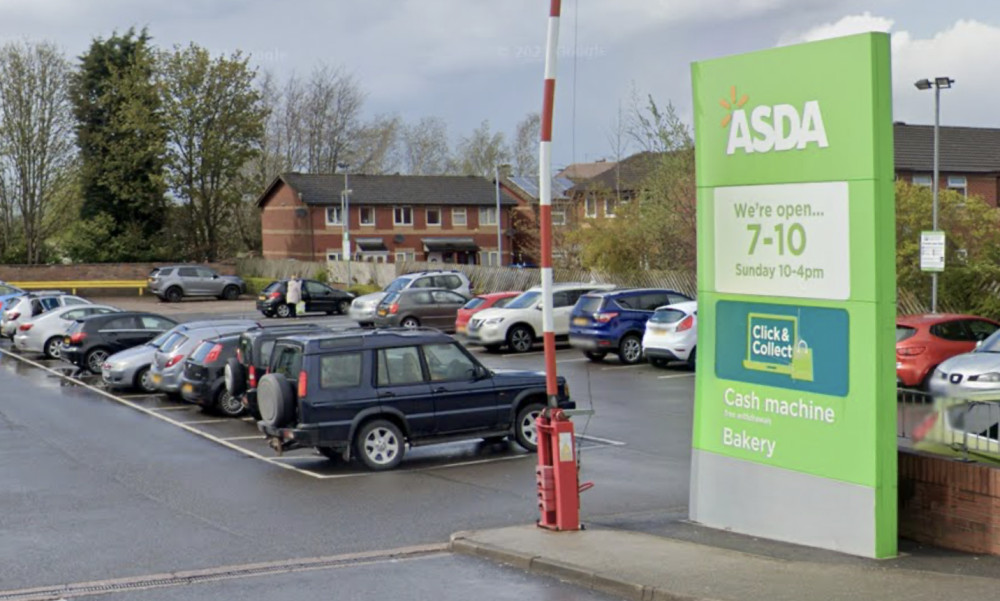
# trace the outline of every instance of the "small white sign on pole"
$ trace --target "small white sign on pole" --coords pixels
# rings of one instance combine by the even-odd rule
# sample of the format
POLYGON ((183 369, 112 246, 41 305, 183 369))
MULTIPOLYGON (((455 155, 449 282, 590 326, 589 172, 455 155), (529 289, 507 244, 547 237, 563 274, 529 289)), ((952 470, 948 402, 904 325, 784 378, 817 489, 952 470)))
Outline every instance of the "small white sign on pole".
POLYGON ((921 235, 920 258, 920 266, 922 271, 937 272, 943 271, 945 267, 945 232, 941 231, 923 231, 921 235))

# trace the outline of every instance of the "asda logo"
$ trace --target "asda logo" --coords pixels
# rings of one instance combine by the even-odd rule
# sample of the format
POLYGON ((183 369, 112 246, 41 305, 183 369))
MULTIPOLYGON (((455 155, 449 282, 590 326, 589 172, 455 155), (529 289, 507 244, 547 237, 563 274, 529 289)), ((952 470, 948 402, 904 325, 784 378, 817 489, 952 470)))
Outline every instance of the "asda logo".
POLYGON ((731 86, 729 98, 720 99, 721 106, 729 111, 722 121, 722 127, 729 130, 726 154, 733 155, 738 149, 747 154, 806 149, 811 143, 820 148, 829 147, 819 102, 815 100, 806 101, 800 108, 790 104, 758 105, 748 111, 745 107, 749 99, 745 93, 737 99, 736 86, 731 86))

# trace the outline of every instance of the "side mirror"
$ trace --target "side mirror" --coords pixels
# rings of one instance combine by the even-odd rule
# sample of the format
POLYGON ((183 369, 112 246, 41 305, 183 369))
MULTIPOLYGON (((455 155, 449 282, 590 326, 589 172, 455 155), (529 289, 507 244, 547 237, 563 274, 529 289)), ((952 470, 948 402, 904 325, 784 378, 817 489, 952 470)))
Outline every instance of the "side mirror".
POLYGON ((478 364, 475 369, 475 379, 478 380, 489 378, 491 374, 490 370, 484 366, 478 364))
POLYGON ((535 309, 542 312, 543 308, 542 304, 539 304, 535 306, 535 309))
POLYGON ((981 347, 983 343, 983 340, 978 340, 976 343, 975 348, 977 348, 977 349, 981 347))

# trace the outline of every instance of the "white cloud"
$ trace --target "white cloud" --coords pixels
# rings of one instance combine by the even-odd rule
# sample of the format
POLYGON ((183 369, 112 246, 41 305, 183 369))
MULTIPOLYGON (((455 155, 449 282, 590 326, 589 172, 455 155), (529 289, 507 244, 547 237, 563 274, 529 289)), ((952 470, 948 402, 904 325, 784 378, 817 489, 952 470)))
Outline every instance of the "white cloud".
POLYGON ((779 45, 784 45, 821 40, 874 31, 879 32, 889 32, 895 23, 892 19, 874 16, 869 11, 862 14, 846 16, 835 22, 823 24, 812 28, 802 33, 788 34, 779 40, 779 45))

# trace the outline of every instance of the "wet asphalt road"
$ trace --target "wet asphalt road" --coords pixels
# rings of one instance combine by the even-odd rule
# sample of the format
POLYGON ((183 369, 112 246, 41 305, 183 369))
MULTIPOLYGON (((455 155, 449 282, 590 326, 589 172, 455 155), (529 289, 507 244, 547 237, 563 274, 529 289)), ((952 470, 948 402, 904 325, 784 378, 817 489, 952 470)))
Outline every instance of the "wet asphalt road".
MULTIPOLYGON (((103 393, 67 383, 43 370, 2 355, 0 373, 0 593, 28 587, 140 576, 183 570, 389 550, 412 545, 443 544, 454 531, 530 523, 536 519, 533 457, 512 446, 471 442, 416 449, 398 471, 376 474, 329 462, 307 451, 279 465, 261 446, 252 423, 209 417, 195 408, 139 396, 122 403, 103 393)), ((581 497, 583 522, 619 524, 685 511, 687 497, 693 376, 683 368, 660 370, 647 365, 621 367, 614 358, 594 365, 569 348, 558 351, 559 367, 580 407, 594 407, 596 416, 575 418, 581 451, 581 479, 597 483, 581 497)), ((408 598, 449 599, 476 595, 491 599, 597 599, 569 585, 446 553, 431 553, 403 560, 381 559, 292 574, 238 578, 191 588, 169 587, 126 596, 139 599, 218 598, 342 590, 335 598, 356 598, 376 593, 408 598)), ((517 357, 475 352, 488 367, 540 368, 541 352, 517 357)), ((210 311, 179 313, 181 319, 241 312, 219 310, 214 302, 210 311)), ((344 317, 321 318, 321 322, 349 326, 344 317)))

